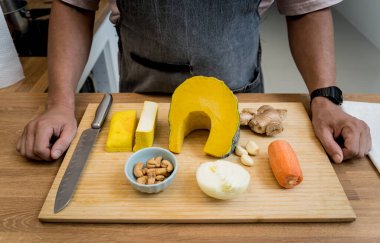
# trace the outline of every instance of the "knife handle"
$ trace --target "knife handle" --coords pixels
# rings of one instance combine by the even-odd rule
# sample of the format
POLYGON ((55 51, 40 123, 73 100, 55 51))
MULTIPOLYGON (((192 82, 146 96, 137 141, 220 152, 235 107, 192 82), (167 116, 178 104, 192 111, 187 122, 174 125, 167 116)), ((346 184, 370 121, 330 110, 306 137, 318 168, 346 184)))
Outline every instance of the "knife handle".
POLYGON ((91 125, 92 128, 96 129, 100 129, 104 122, 107 116, 109 110, 112 103, 112 96, 113 95, 106 93, 103 98, 96 111, 95 117, 91 125))

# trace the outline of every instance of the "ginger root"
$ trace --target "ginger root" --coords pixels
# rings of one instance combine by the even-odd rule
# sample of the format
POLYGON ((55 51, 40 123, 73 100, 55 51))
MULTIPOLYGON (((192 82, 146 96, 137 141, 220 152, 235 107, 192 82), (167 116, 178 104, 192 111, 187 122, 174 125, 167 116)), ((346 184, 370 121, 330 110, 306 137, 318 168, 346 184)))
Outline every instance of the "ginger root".
POLYGON ((286 118, 287 110, 285 109, 276 109, 269 105, 262 105, 255 113, 253 109, 244 109, 240 114, 240 121, 241 125, 248 125, 253 132, 260 134, 265 134, 268 136, 273 136, 278 134, 282 132, 284 128, 283 129, 282 121, 286 118))
POLYGON ((254 116, 250 113, 242 111, 240 114, 240 125, 242 125, 247 126, 249 122, 253 117, 254 116))

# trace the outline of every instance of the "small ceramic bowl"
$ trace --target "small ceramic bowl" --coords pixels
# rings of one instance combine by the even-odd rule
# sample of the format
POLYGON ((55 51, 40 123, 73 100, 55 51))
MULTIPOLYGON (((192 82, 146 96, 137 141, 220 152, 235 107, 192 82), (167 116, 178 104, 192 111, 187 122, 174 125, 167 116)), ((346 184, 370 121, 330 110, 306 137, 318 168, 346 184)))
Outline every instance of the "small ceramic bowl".
POLYGON ((128 180, 131 184, 133 188, 141 192, 146 193, 157 193, 162 191, 168 187, 172 182, 176 176, 178 169, 178 163, 175 156, 169 151, 165 149, 156 147, 148 147, 150 148, 145 148, 138 151, 134 153, 130 156, 126 162, 124 169, 125 174, 128 180), (161 156, 165 159, 170 161, 173 165, 174 169, 171 173, 169 177, 164 180, 164 181, 157 184, 147 185, 137 183, 136 178, 133 173, 133 170, 136 163, 143 162, 145 165, 148 159, 154 158, 160 156, 161 156))

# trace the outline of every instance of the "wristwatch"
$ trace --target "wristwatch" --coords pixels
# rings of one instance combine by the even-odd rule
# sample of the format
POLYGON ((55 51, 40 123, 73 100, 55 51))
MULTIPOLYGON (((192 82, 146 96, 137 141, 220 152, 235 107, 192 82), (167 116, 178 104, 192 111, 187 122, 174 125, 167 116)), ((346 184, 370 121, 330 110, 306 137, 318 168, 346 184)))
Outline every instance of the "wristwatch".
POLYGON ((343 97, 342 92, 338 87, 334 86, 329 86, 331 87, 327 87, 314 90, 310 95, 310 102, 316 97, 324 97, 328 99, 332 102, 337 105, 341 105, 343 102, 343 97))

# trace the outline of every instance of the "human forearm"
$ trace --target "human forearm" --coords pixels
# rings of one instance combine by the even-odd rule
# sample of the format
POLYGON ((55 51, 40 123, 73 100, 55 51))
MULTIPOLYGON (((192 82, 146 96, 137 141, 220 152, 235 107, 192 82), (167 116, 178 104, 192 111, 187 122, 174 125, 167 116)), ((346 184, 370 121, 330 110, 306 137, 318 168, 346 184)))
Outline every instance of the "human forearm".
MULTIPOLYGON (((324 9, 306 15, 295 17, 287 17, 289 41, 293 57, 310 93, 316 89, 329 86, 336 85, 336 76, 335 53, 333 31, 333 23, 330 9, 324 9)), ((329 100, 323 97, 317 97, 312 100, 311 106, 312 116, 312 122, 315 133, 324 148, 333 161, 339 163, 346 159, 357 157, 362 157, 367 154, 371 146, 371 137, 368 126, 363 122, 343 112, 341 108, 329 100)))
POLYGON ((324 9, 319 11, 313 12, 305 15, 292 17, 287 17, 288 34, 289 38, 289 43, 294 60, 308 88, 309 92, 319 88, 335 85, 336 81, 335 49, 334 44, 333 22, 330 9, 324 9))
POLYGON ((74 113, 74 95, 77 84, 87 60, 91 44, 94 16, 94 12, 81 11, 64 4, 58 0, 53 1, 51 17, 49 25, 48 62, 48 67, 49 91, 46 111, 31 121, 26 125, 22 134, 17 143, 17 149, 20 153, 28 158, 38 160, 54 160, 60 157, 70 144, 76 133, 77 129, 77 124, 74 113), (52 138, 56 141, 52 144, 52 138))
POLYGON ((47 106, 62 105, 72 109, 74 108, 74 96, 76 87, 88 58, 93 33, 94 12, 81 10, 75 8, 65 4, 58 0, 53 2, 49 31, 48 58, 48 66, 49 92, 47 106))

